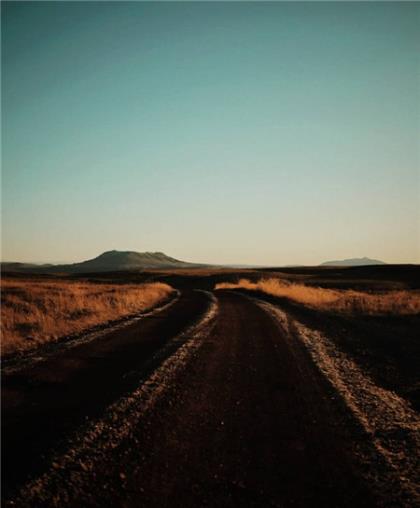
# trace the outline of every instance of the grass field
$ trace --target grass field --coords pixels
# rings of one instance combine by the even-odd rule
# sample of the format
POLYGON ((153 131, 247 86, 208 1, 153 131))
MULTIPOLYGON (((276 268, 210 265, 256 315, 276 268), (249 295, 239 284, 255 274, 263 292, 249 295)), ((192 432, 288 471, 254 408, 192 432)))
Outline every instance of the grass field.
POLYGON ((66 280, 46 279, 4 278, 2 282, 1 305, 1 320, 2 354, 7 354, 36 347, 37 345, 88 329, 94 326, 121 318, 151 308, 168 298, 174 290, 169 284, 161 283, 127 284, 108 284, 66 280))
POLYGON ((247 279, 241 279, 237 282, 220 282, 215 285, 215 289, 242 289, 258 291, 274 296, 287 298, 293 301, 316 309, 349 313, 359 313, 371 315, 403 315, 420 313, 420 290, 395 290, 376 292, 331 289, 319 287, 315 287, 297 283, 293 283, 277 278, 262 278, 256 281, 251 281, 247 279))

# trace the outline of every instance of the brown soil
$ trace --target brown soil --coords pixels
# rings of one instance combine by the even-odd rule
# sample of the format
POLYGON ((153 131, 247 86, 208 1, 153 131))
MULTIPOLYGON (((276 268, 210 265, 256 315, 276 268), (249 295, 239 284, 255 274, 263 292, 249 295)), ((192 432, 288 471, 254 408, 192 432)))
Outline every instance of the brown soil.
POLYGON ((184 294, 179 302, 157 316, 96 341, 72 349, 59 356, 3 380, 7 396, 4 411, 4 490, 6 506, 189 507, 373 507, 387 504, 365 480, 364 465, 359 461, 358 449, 365 436, 315 366, 302 344, 283 333, 274 319, 257 305, 243 296, 229 292, 218 292, 219 310, 212 326, 188 362, 166 387, 164 380, 153 388, 163 390, 153 408, 137 420, 128 416, 122 421, 111 414, 106 421, 108 427, 132 426, 126 438, 105 451, 105 442, 86 442, 83 459, 77 467, 57 468, 52 481, 42 480, 20 496, 15 494, 30 474, 35 477, 48 470, 48 451, 66 450, 65 437, 86 418, 101 418, 110 403, 135 389, 157 365, 149 360, 171 338, 202 314, 209 304, 202 292, 184 294))
POLYGON ((129 454, 127 463, 133 465, 125 485, 124 506, 171 507, 211 506, 216 507, 310 507, 375 506, 376 501, 362 478, 354 457, 354 443, 348 441, 350 431, 357 435, 358 431, 346 417, 301 345, 289 341, 269 315, 253 303, 239 295, 218 292, 220 308, 216 326, 188 371, 154 413, 145 428, 137 429, 142 453, 129 454))
MULTIPOLYGON (((3 494, 6 498, 30 476, 40 473, 49 462, 49 451, 65 446, 65 437, 86 420, 100 416, 106 407, 118 398, 134 389, 156 366, 154 356, 168 341, 196 319, 204 312, 208 304, 207 298, 201 293, 185 292, 178 301, 166 310, 103 336, 99 339, 70 349, 56 349, 55 355, 46 357, 45 361, 38 362, 11 373, 2 375, 2 482, 3 494)), ((167 354, 174 353, 169 347, 167 354)))

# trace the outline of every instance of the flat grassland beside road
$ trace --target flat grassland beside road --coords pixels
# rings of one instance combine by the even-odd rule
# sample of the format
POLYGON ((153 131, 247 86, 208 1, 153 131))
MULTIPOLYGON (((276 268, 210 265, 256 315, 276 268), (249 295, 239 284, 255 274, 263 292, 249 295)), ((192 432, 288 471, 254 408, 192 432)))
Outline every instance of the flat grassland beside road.
POLYGON ((349 289, 343 290, 309 286, 304 284, 294 283, 277 278, 262 278, 256 281, 251 281, 247 279, 241 279, 237 282, 221 282, 216 284, 215 289, 244 289, 254 291, 260 291, 269 295, 288 299, 295 302, 318 310, 333 311, 344 313, 352 313, 372 315, 407 315, 420 313, 420 290, 393 290, 377 292, 357 291, 349 289))
POLYGON ((41 344, 83 331, 98 325, 115 320, 147 310, 166 300, 175 290, 167 284, 158 282, 138 284, 114 284, 67 280, 34 278, 3 278, 1 297, 1 320, 2 354, 8 354, 33 348, 41 344))
POLYGON ((342 289, 309 285, 304 283, 287 281, 281 277, 275 278, 262 276, 253 280, 239 278, 235 281, 218 282, 214 289, 240 291, 271 303, 286 312, 293 322, 298 322, 312 332, 312 338, 319 332, 334 344, 336 349, 350 358, 379 386, 396 393, 411 403, 413 408, 420 411, 420 386, 418 372, 418 360, 420 353, 420 343, 418 339, 418 332, 420 325, 420 292, 417 287, 412 288, 407 284, 404 289, 378 289, 378 284, 371 284, 375 289, 366 290, 342 289))

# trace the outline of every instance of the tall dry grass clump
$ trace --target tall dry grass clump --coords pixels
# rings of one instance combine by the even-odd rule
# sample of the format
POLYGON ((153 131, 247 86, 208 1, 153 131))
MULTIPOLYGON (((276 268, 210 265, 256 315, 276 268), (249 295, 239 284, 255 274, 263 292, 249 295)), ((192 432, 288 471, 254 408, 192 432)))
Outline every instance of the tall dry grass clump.
POLYGON ((224 282, 216 284, 215 289, 238 289, 238 288, 263 292, 270 295, 287 298, 293 301, 316 309, 352 313, 361 313, 374 315, 387 314, 403 315, 420 313, 420 292, 413 290, 396 290, 379 293, 371 293, 352 290, 336 290, 291 283, 280 279, 270 278, 252 282, 247 279, 242 279, 237 283, 224 282))
POLYGON ((174 290, 169 285, 161 283, 139 284, 103 284, 86 282, 70 281, 3 279, 1 297, 1 322, 2 354, 32 348, 42 343, 83 331, 97 325, 111 321, 152 308, 169 297, 174 290))

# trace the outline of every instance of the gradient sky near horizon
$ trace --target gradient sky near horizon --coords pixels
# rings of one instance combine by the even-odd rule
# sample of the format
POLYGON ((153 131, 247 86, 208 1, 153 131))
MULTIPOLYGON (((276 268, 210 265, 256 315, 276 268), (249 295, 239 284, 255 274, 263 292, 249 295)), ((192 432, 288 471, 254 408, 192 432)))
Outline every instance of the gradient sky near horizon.
POLYGON ((162 251, 177 258, 198 262, 268 264, 317 264, 325 260, 367 256, 390 262, 420 262, 420 192, 419 101, 420 6, 417 2, 234 3, 62 2, 2 2, 2 260, 45 262, 68 262, 91 258, 106 250, 162 251))

